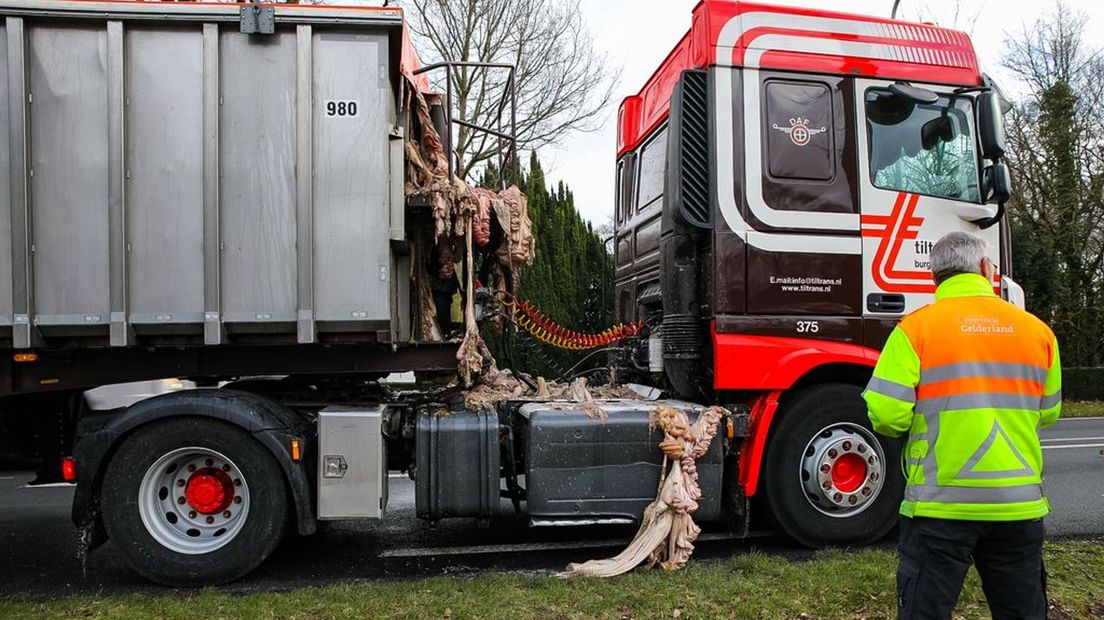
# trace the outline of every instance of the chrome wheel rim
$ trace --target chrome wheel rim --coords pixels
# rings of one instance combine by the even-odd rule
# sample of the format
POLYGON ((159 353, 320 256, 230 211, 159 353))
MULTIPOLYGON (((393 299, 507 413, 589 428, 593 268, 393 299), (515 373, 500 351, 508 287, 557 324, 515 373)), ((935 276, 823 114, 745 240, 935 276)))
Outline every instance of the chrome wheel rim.
POLYGON ((151 465, 142 479, 138 493, 138 504, 141 520, 147 531, 159 544, 177 553, 195 555, 213 552, 230 543, 240 532, 248 516, 250 496, 245 477, 235 463, 217 451, 202 447, 183 447, 165 454, 151 465))
POLYGON ((880 443, 871 432, 861 426, 850 423, 838 423, 826 427, 812 437, 803 452, 798 475, 806 498, 817 511, 830 517, 843 518, 855 516, 868 508, 880 494, 884 484, 884 452, 880 443))

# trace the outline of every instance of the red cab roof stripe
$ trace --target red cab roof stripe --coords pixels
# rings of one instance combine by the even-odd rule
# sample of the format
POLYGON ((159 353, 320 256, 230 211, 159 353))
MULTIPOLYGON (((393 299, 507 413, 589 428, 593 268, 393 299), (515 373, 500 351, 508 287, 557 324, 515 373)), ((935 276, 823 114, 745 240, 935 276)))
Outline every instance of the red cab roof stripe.
POLYGON ((668 116, 670 95, 683 70, 721 64, 819 73, 844 74, 970 86, 980 84, 980 72, 972 45, 964 33, 935 26, 852 14, 728 0, 703 0, 694 8, 691 28, 668 55, 637 95, 624 99, 618 117, 618 157, 636 148, 668 116))

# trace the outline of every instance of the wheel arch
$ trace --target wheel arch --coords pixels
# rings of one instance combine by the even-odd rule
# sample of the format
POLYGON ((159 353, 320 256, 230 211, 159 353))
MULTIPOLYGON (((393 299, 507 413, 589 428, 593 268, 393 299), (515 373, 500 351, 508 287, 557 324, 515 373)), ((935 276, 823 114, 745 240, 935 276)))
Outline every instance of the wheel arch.
POLYGON ((91 415, 79 430, 75 451, 78 476, 71 517, 77 526, 83 528, 92 527, 92 547, 106 540, 100 514, 100 499, 103 480, 107 465, 123 441, 138 429, 164 420, 191 417, 218 420, 238 427, 253 437, 270 452, 280 466, 296 518, 297 531, 304 536, 316 531, 313 495, 310 479, 310 438, 314 432, 311 425, 282 404, 256 394, 231 390, 201 388, 165 394, 142 400, 118 413, 91 415), (291 458, 290 443, 294 437, 302 442, 302 457, 298 463, 291 458))
POLYGON ((789 400, 795 394, 808 387, 826 383, 839 383, 858 386, 864 388, 869 381, 873 371, 873 365, 850 363, 826 363, 813 368, 803 375, 799 377, 785 393, 782 404, 789 400))
POLYGON ((720 333, 713 331, 714 354, 714 388, 718 390, 748 390, 752 391, 789 390, 797 383, 810 377, 835 372, 847 367, 862 367, 873 368, 879 356, 878 350, 856 343, 809 338, 720 333))
POLYGON ((795 396, 812 387, 832 383, 838 383, 864 387, 872 374, 873 363, 828 362, 813 367, 798 377, 786 388, 759 392, 750 401, 749 432, 745 446, 740 455, 740 481, 747 497, 754 497, 757 491, 767 450, 770 442, 771 430, 788 411, 787 405, 795 396))

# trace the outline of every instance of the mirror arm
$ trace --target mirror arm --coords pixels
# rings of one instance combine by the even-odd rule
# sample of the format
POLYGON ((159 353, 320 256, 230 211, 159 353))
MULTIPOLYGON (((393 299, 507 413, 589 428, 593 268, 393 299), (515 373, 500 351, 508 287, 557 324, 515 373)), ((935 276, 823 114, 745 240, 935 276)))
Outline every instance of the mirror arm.
POLYGON ((978 219, 971 222, 979 227, 979 229, 984 230, 996 225, 1004 216, 1006 211, 1005 202, 998 202, 998 208, 996 213, 991 217, 978 219))
POLYGON ((992 88, 988 86, 971 86, 967 87, 961 87, 954 89, 953 93, 957 95, 963 95, 971 93, 979 93, 988 92, 992 91, 992 88))
MULTIPOLYGON (((971 222, 976 225, 982 230, 985 230, 995 225, 1005 216, 1006 210, 1005 201, 1001 200, 998 204, 998 207, 996 213, 990 217, 978 219, 971 222)), ((998 157, 994 159, 994 165, 999 164, 1002 158, 998 157)))

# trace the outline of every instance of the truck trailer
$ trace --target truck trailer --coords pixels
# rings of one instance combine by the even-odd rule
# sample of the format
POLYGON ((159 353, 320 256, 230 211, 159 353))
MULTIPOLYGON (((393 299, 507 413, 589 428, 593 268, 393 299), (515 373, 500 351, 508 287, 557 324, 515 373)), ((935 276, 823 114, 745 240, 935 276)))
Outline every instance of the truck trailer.
MULTIPOLYGON (((860 395, 888 333, 900 318, 933 298, 926 252, 943 233, 963 229, 986 237, 1003 274, 992 283, 1007 300, 1023 305, 1022 291, 1010 277, 1010 239, 1003 205, 1009 196, 1000 91, 983 73, 966 34, 932 25, 726 0, 702 0, 693 11, 692 26, 641 90, 620 105, 616 151, 615 312, 629 326, 608 361, 621 379, 652 388, 647 397, 607 399, 588 404, 533 396, 513 397, 479 408, 449 389, 390 390, 378 382, 386 372, 456 373, 458 343, 426 299, 446 279, 429 268, 435 207, 409 191, 410 138, 428 129, 417 104, 428 100, 433 129, 449 152, 453 124, 451 86, 432 94, 426 75, 450 65, 419 65, 398 8, 252 4, 0 0, 0 85, 0 347, 0 406, 6 427, 20 429, 47 414, 66 477, 77 482, 72 515, 87 550, 111 539, 135 572, 166 585, 198 585, 236 580, 264 561, 286 533, 312 534, 321 520, 383 518, 389 471, 407 471, 415 481, 417 515, 425 520, 495 517, 505 499, 535 527, 636 522, 654 495, 663 459, 650 418, 661 404, 696 414, 714 404, 728 409, 720 435, 697 465, 703 497, 696 517, 745 535, 759 511, 804 545, 864 544, 892 529, 903 487, 902 446, 872 433, 860 395), (200 386, 104 410, 91 408, 82 394, 100 385, 178 377, 200 386)), ((476 128, 502 141, 504 162, 515 161, 505 92, 498 126, 476 128)), ((498 296, 485 295, 483 313, 492 317, 498 296)))

